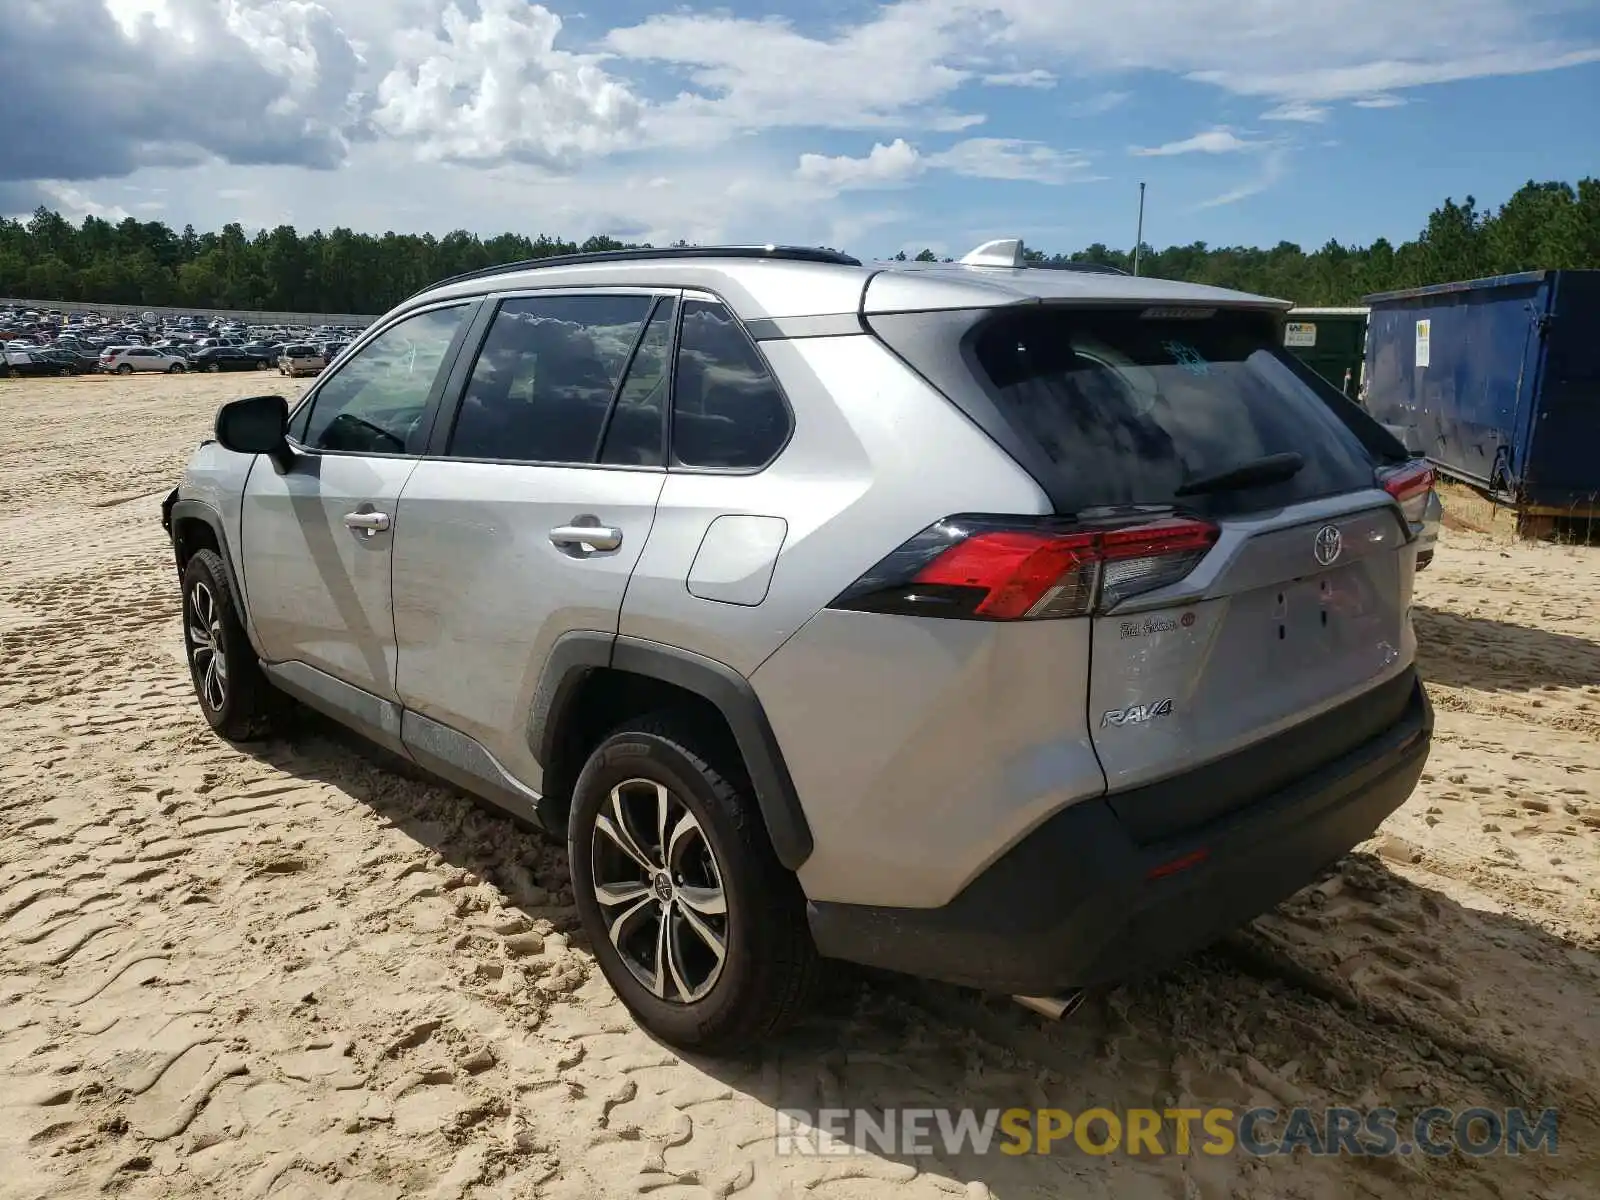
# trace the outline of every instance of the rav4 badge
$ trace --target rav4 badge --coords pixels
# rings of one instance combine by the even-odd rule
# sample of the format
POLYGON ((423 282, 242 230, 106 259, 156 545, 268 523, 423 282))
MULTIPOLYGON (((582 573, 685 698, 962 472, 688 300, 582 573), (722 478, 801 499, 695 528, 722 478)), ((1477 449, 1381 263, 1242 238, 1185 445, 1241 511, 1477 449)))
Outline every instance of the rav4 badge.
POLYGON ((1161 717, 1169 716, 1173 710, 1173 699, 1167 698, 1152 704, 1134 704, 1123 709, 1107 711, 1103 715, 1101 727, 1117 727, 1147 723, 1161 717))

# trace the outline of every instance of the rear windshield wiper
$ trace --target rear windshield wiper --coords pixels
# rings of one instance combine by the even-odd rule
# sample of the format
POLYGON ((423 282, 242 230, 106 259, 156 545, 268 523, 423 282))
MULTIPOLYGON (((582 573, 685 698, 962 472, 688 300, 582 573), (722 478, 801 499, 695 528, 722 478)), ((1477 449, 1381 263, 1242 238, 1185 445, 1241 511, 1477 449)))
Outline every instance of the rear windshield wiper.
POLYGON ((1235 490, 1283 482, 1295 476, 1305 465, 1305 457, 1295 451, 1264 456, 1225 470, 1191 480, 1178 487, 1173 494, 1178 497, 1235 490))

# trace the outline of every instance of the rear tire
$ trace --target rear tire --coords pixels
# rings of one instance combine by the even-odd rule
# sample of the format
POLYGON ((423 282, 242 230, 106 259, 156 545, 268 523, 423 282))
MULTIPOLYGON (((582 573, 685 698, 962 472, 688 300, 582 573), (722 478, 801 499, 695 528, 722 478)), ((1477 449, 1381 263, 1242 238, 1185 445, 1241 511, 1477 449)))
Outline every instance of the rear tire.
POLYGON ((115 369, 115 373, 122 375, 128 375, 132 373, 133 369, 131 365, 127 363, 121 363, 115 369))
POLYGON ((698 724, 664 713, 633 720, 606 738, 592 754, 576 782, 569 824, 570 871, 577 908, 603 974, 639 1023, 667 1043, 689 1050, 734 1054, 780 1033, 803 1013, 820 973, 798 882, 777 860, 743 771, 698 724))
POLYGON ((193 554, 182 574, 185 654, 202 713, 212 729, 230 741, 248 741, 270 736, 280 707, 279 696, 264 676, 238 615, 228 575, 219 554, 206 548, 193 554))
POLYGON ((214 373, 220 372, 221 366, 219 362, 213 361, 205 365, 205 369, 207 372, 214 373))

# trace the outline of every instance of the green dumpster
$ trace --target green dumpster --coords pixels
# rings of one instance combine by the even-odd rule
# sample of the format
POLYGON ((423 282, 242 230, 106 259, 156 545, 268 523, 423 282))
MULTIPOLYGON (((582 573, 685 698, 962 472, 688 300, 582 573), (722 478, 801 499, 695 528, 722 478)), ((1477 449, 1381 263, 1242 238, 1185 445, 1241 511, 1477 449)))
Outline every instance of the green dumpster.
POLYGON ((1284 346, 1353 400, 1359 396, 1363 370, 1367 326, 1369 310, 1364 307, 1306 307, 1293 309, 1287 314, 1284 332, 1284 346))

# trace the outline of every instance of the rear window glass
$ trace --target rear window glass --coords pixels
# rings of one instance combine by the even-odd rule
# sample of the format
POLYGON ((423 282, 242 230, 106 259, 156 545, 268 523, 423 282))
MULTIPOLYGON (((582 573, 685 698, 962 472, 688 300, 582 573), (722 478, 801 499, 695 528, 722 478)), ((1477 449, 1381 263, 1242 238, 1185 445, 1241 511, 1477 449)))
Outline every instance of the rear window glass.
POLYGON ((1062 473, 1051 490, 1071 496, 1073 509, 1123 505, 1180 505, 1216 513, 1255 510, 1373 486, 1373 462, 1357 437, 1286 361, 1270 320, 1253 313, 1225 313, 1202 319, 1147 319, 1137 310, 1103 312, 1059 311, 1004 315, 981 329, 973 346, 978 364, 998 394, 1007 417, 1062 473), (1185 486, 1271 455, 1301 454, 1305 465, 1290 480, 1185 496, 1185 486))

